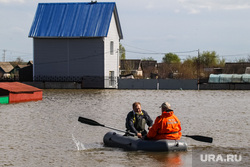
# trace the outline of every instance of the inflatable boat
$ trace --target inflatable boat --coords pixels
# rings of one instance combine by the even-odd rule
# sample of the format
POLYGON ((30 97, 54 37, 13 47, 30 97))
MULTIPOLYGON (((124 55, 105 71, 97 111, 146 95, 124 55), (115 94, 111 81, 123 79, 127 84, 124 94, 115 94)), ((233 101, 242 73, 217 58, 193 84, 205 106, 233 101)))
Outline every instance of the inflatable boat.
POLYGON ((153 140, 143 140, 136 137, 130 136, 126 136, 119 134, 118 134, 115 132, 107 132, 103 138, 103 141, 105 146, 110 147, 122 148, 126 150, 138 151, 139 150, 146 151, 159 152, 178 151, 187 151, 187 144, 185 141, 181 140, 153 140))

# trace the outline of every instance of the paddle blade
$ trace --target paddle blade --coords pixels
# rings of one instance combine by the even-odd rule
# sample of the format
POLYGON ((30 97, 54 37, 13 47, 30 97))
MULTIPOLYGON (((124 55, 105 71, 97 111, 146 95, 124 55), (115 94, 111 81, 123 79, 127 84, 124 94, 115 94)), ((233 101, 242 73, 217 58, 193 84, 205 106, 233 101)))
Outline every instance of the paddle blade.
POLYGON ((103 126, 104 128, 104 125, 97 122, 93 120, 87 118, 81 117, 79 117, 78 120, 79 122, 90 125, 97 126, 103 126))
POLYGON ((203 142, 212 143, 213 142, 213 138, 204 136, 196 135, 183 135, 186 137, 192 138, 192 139, 203 142))

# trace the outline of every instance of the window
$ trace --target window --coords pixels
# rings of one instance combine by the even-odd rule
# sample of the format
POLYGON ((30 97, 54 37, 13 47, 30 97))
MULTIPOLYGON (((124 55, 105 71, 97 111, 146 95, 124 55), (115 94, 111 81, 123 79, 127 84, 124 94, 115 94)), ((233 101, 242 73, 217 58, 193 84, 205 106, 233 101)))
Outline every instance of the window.
POLYGON ((110 55, 114 55, 114 42, 112 40, 110 43, 110 55))
POLYGON ((115 84, 115 80, 114 71, 109 71, 109 86, 113 87, 115 84))

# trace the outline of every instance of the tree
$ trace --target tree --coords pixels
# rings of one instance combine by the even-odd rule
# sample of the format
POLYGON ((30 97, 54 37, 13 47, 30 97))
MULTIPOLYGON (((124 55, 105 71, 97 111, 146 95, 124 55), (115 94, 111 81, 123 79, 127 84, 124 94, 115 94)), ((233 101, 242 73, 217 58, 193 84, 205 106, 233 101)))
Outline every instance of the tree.
POLYGON ((120 58, 121 59, 126 59, 125 52, 126 52, 124 47, 120 44, 119 46, 120 58))
POLYGON ((159 77, 162 77, 173 78, 175 74, 179 75, 179 71, 181 63, 180 59, 177 54, 171 53, 167 53, 162 59, 162 63, 161 68, 162 69, 158 70, 164 73, 163 75, 159 75, 159 77))
POLYGON ((181 62, 179 57, 177 57, 179 56, 173 53, 168 53, 166 54, 165 55, 162 60, 163 63, 172 64, 173 64, 176 63, 174 64, 178 63, 179 64, 181 62))
POLYGON ((17 57, 15 61, 10 62, 13 67, 14 67, 20 64, 28 64, 25 62, 24 61, 21 57, 17 57))
POLYGON ((156 60, 152 57, 147 57, 149 58, 142 58, 143 61, 147 60, 150 61, 154 61, 156 60))
POLYGON ((189 58, 185 59, 181 66, 181 69, 180 67, 179 71, 182 75, 182 78, 187 79, 196 79, 197 77, 197 58, 195 57, 187 57, 189 58))
POLYGON ((24 61, 21 57, 17 57, 15 61, 15 62, 20 63, 24 62, 24 61))
POLYGON ((217 65, 217 67, 224 67, 225 65, 225 59, 223 58, 221 59, 219 59, 219 61, 217 65))
POLYGON ((218 56, 215 51, 210 52, 208 51, 204 51, 200 57, 199 61, 201 62, 199 63, 205 67, 214 67, 218 65, 220 61, 218 56))

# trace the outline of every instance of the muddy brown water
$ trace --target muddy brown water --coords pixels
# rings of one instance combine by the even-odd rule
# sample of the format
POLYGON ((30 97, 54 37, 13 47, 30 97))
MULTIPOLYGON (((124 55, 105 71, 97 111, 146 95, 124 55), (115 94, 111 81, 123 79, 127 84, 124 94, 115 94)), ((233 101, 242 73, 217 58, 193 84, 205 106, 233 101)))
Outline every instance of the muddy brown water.
POLYGON ((201 162, 202 166, 233 166, 237 165, 245 166, 249 166, 250 162, 249 157, 250 152, 249 148, 250 140, 250 91, 197 91, 167 90, 43 90, 43 101, 21 103, 4 105, 0 105, 0 127, 1 131, 0 144, 0 166, 39 166, 43 167, 56 166, 107 166, 111 167, 140 166, 194 166, 197 160, 193 155, 198 156, 203 155, 203 161, 206 155, 212 155, 216 156, 210 160, 215 162, 201 162), (136 101, 140 101, 142 105, 142 109, 146 110, 154 120, 160 113, 159 105, 163 102, 168 101, 172 106, 172 108, 180 120, 182 125, 182 133, 189 135, 200 135, 213 137, 214 141, 212 144, 200 142, 187 138, 182 137, 187 141, 189 148, 187 152, 173 152, 169 153, 165 152, 161 153, 137 151, 125 151, 120 149, 104 147, 102 141, 104 134, 110 130, 105 128, 83 124, 77 121, 78 117, 81 116, 92 119, 107 126, 122 130, 125 130, 125 119, 126 115, 132 108, 132 103, 136 101), (226 156, 231 155, 238 156, 233 163, 222 161, 220 156, 222 154, 224 161, 226 156), (243 159, 239 163, 239 156, 243 159))

